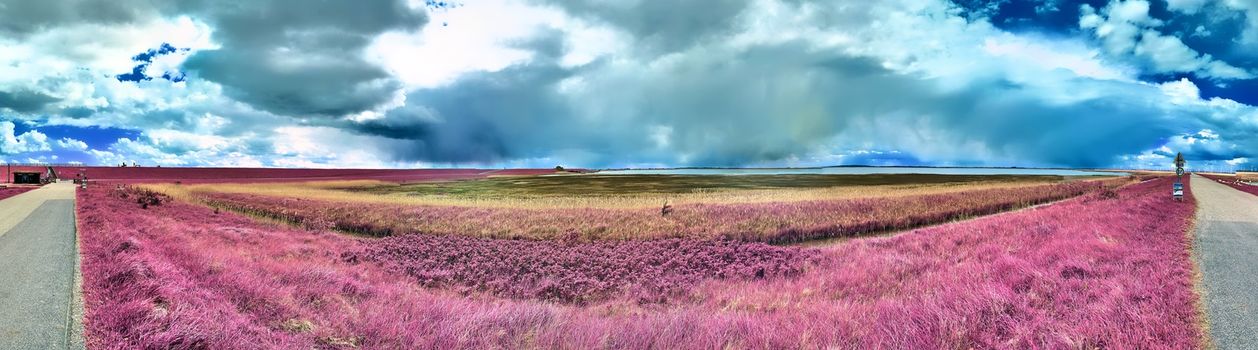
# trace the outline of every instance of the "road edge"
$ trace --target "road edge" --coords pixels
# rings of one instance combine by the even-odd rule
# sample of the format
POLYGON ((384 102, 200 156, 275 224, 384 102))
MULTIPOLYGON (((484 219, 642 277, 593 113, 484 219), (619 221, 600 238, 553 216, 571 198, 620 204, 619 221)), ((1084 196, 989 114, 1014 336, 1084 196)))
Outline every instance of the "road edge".
POLYGON ((68 325, 67 330, 67 348, 73 350, 82 350, 86 348, 84 327, 85 315, 85 308, 82 290, 83 281, 82 276, 81 241, 79 233, 78 208, 79 210, 78 192, 76 188, 72 215, 74 222, 74 235, 75 239, 74 260, 74 275, 71 293, 71 306, 67 321, 68 325))
MULTIPOLYGON (((1210 331, 1211 325, 1205 301, 1208 293, 1203 284, 1203 274, 1200 264, 1200 256, 1196 246, 1198 234, 1198 217, 1200 210, 1200 205, 1194 205, 1193 215, 1189 227, 1186 232, 1192 270, 1192 291, 1197 297, 1194 304, 1198 321, 1197 328, 1201 335, 1198 345, 1199 349, 1217 349, 1210 331)), ((1188 177, 1188 194, 1193 197, 1196 204, 1195 194, 1192 190, 1191 183, 1196 175, 1190 173, 1188 177)))

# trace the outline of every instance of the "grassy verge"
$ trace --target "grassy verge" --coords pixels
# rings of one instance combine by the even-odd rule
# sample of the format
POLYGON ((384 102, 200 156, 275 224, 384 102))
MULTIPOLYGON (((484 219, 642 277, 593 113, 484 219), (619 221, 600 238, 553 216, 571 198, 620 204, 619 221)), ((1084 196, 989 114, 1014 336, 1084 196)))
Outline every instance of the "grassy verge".
MULTIPOLYGON (((442 250, 446 242, 417 243, 401 237, 379 240, 353 239, 326 231, 299 230, 262 224, 235 214, 177 202, 140 209, 133 198, 113 197, 105 187, 79 192, 88 342, 92 348, 827 348, 1195 348, 1199 340, 1185 230, 1191 225, 1192 199, 1182 203, 1167 199, 1165 178, 1021 212, 923 229, 887 238, 860 239, 831 249, 810 250, 807 266, 797 272, 759 279, 757 271, 734 271, 735 278, 721 278, 720 273, 675 281, 686 287, 664 304, 641 303, 634 293, 604 294, 604 288, 583 289, 607 276, 636 276, 634 269, 685 264, 686 259, 635 266, 633 255, 619 263, 606 262, 615 254, 595 256, 578 246, 518 244, 510 240, 471 240, 477 246, 442 250), (499 292, 493 286, 515 286, 494 276, 510 276, 518 269, 529 268, 538 289, 600 296, 580 305, 554 303, 531 293, 499 292), (459 250, 519 258, 499 270, 479 268, 489 260, 463 259, 459 250), (598 261, 589 275, 569 276, 566 269, 579 268, 583 260, 598 261), (562 259, 534 259, 537 250, 566 256, 562 259), (451 267, 486 277, 461 277, 451 267)), ((671 257, 693 249, 665 242, 652 256, 671 257)), ((725 249, 699 250, 693 255, 708 261, 724 261, 725 249)), ((656 272, 685 271, 690 268, 662 268, 656 272)), ((773 259, 803 259, 787 255, 773 259)))

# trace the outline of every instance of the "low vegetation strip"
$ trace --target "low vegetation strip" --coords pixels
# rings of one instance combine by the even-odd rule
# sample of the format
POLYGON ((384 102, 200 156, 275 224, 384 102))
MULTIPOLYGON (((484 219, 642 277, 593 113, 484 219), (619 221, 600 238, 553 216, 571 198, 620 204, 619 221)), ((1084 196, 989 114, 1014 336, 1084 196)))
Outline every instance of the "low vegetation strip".
POLYGON ((704 279, 665 304, 641 303, 631 292, 582 305, 499 297, 438 286, 419 288, 414 273, 349 258, 386 245, 407 253, 410 238, 356 239, 326 231, 297 229, 260 223, 243 216, 142 194, 121 198, 100 187, 78 193, 89 348, 433 348, 452 349, 511 348, 1118 348, 1196 348, 1199 341, 1186 233, 1194 208, 1190 187, 1185 202, 1174 202, 1167 193, 1171 180, 1163 178, 1016 213, 921 229, 890 237, 859 239, 829 249, 813 250, 805 269, 776 278, 704 279), (157 204, 141 210, 138 199, 157 204))
POLYGON ((34 189, 36 187, 0 187, 0 200, 18 195, 34 189))
POLYGON ((775 243, 793 242, 814 239, 855 236, 888 230, 903 229, 1003 211, 1059 200, 1128 183, 1127 177, 1107 180, 1079 181, 1022 187, 986 189, 916 196, 738 204, 680 204, 666 209, 601 209, 591 208, 545 209, 480 208, 329 201, 229 193, 197 192, 199 200, 212 206, 301 224, 309 228, 334 229, 378 236, 418 233, 506 239, 555 239, 575 236, 582 240, 618 240, 672 238, 729 239, 775 243))
POLYGON ((606 209, 658 209, 664 201, 674 205, 701 203, 759 203, 925 195, 985 189, 1024 187, 1085 179, 1054 176, 965 176, 892 174, 873 177, 862 175, 780 175, 712 176, 615 175, 541 176, 516 176, 454 181, 434 181, 405 184, 374 180, 315 181, 279 183, 150 184, 146 186, 173 193, 232 193, 278 197, 298 197, 306 199, 374 204, 420 205, 525 209, 595 208, 606 209))
POLYGON ((1226 176, 1207 174, 1197 174, 1241 191, 1255 195, 1258 195, 1258 186, 1252 185, 1242 182, 1238 182, 1238 177, 1234 176, 1226 176))

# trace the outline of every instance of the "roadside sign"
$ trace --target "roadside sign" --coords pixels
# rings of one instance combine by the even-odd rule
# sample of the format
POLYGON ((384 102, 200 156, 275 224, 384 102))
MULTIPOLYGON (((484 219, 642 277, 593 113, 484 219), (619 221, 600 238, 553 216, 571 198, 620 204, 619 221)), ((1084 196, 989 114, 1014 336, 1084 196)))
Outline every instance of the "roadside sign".
POLYGON ((1184 193, 1182 179, 1185 172, 1184 170, 1185 160, 1182 153, 1178 153, 1174 161, 1176 168, 1176 174, 1178 178, 1173 186, 1172 193, 1173 199, 1177 201, 1182 201, 1184 193))

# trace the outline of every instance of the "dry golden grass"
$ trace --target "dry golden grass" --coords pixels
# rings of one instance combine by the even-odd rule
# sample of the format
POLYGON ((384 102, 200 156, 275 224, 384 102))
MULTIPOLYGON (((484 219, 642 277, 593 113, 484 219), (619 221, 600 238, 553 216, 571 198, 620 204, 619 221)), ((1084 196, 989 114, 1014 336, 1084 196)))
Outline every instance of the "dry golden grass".
MULTIPOLYGON (((665 215, 660 207, 632 208, 518 208, 417 205, 357 200, 323 200, 305 197, 291 191, 289 196, 258 195, 254 193, 188 192, 196 201, 218 208, 279 219, 314 229, 335 229, 367 235, 380 236, 412 233, 453 234, 490 238, 619 240, 679 237, 724 238, 782 243, 829 237, 860 235, 887 230, 900 229, 993 213, 1057 200, 1114 187, 1132 181, 1128 178, 1111 178, 1104 180, 1064 182, 1010 188, 989 188, 964 191, 906 196, 800 201, 677 204, 665 215)), ((353 193, 370 199, 371 194, 353 193)))
POLYGON ((1036 186, 1059 181, 1004 181, 1000 180, 952 183, 824 187, 818 188, 740 189, 727 189, 680 193, 654 193, 578 196, 574 195, 531 197, 491 197, 439 194, 389 193, 370 193, 353 190, 394 184, 371 180, 289 183, 215 184, 176 185, 172 184, 151 184, 143 186, 185 200, 198 193, 229 193, 346 202, 499 208, 553 209, 558 208, 645 208, 660 207, 665 201, 675 205, 697 203, 723 204, 742 203, 791 202, 859 198, 879 198, 949 193, 974 190, 1036 186))

